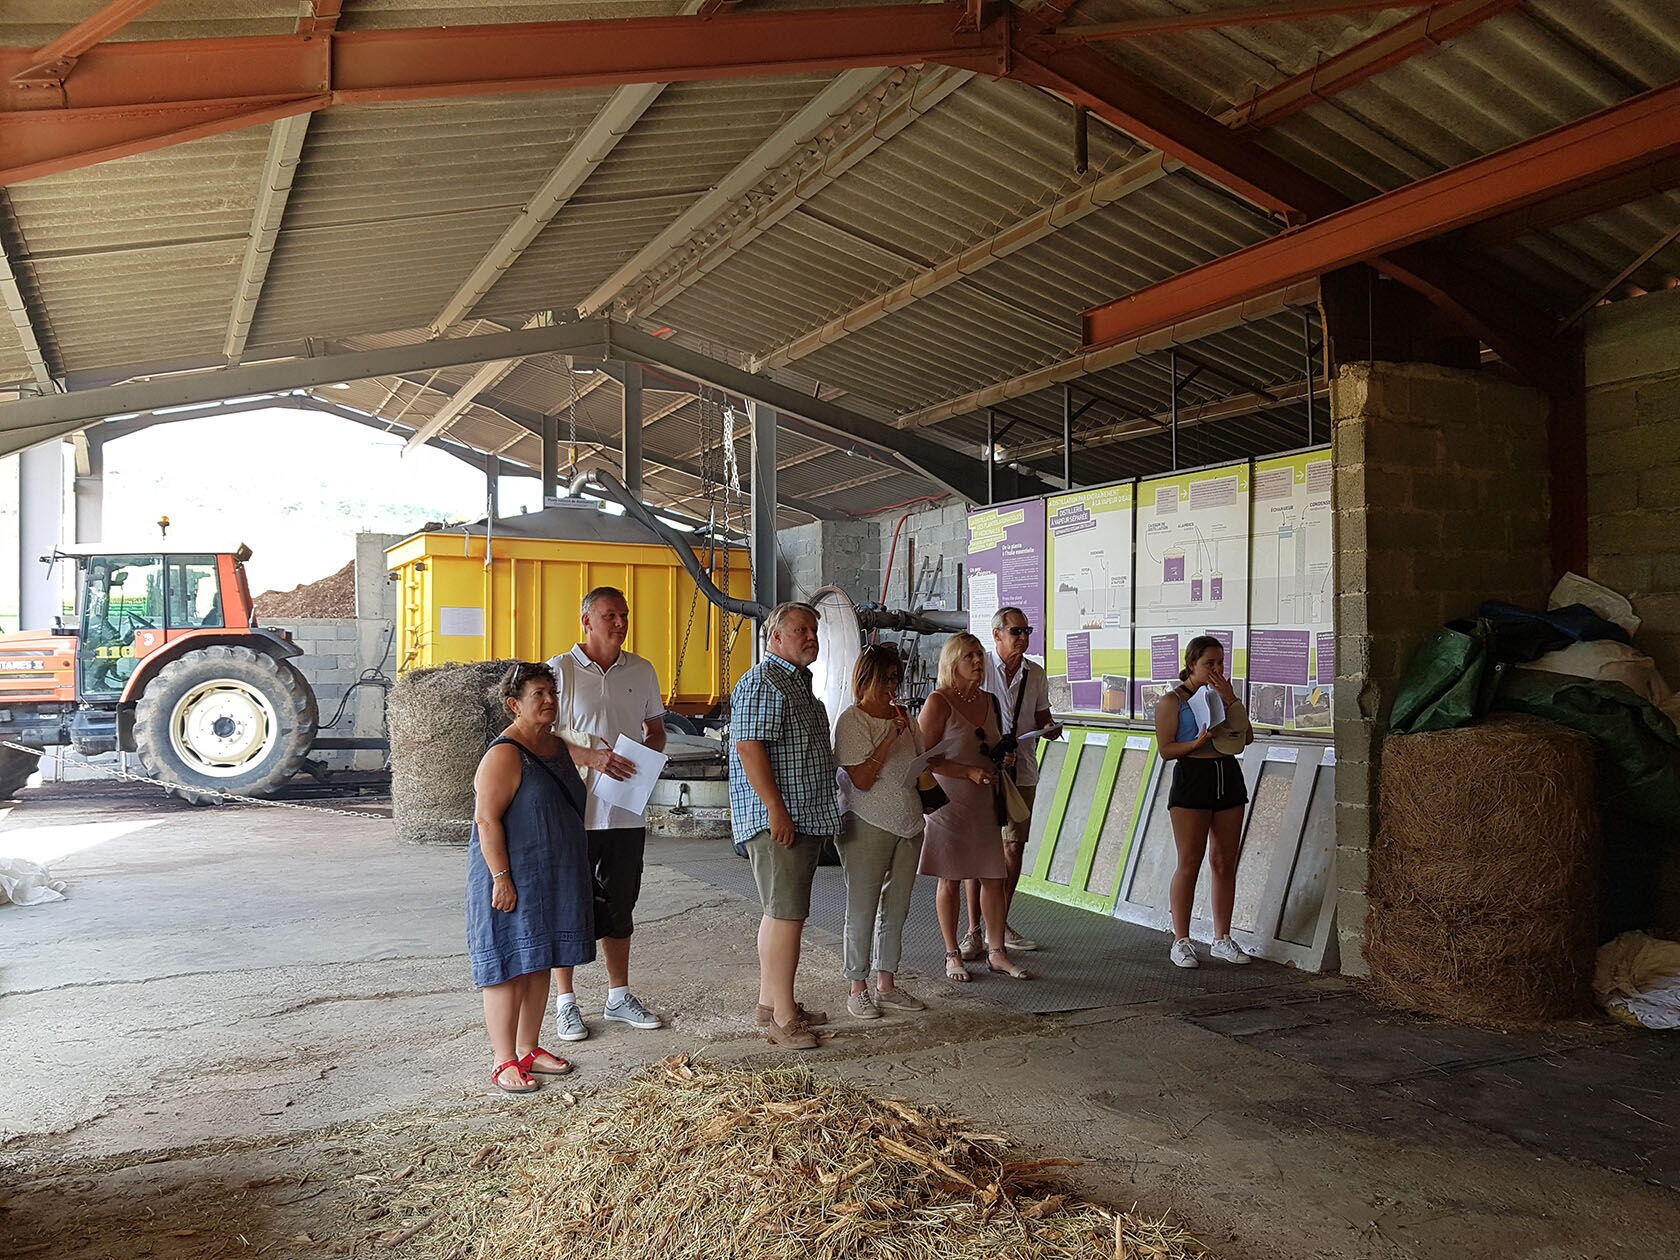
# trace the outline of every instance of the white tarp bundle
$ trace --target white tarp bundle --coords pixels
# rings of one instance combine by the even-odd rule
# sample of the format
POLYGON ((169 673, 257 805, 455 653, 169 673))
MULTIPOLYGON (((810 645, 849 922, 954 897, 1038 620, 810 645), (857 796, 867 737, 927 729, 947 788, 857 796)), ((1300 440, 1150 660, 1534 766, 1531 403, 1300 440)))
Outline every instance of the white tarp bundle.
POLYGON ((0 905, 11 903, 22 906, 31 906, 63 899, 67 887, 64 881, 51 879, 46 869, 34 863, 15 858, 0 858, 0 905))
POLYGON ((1626 932, 1599 948, 1594 979, 1594 995, 1611 1016, 1624 1023, 1655 1029, 1680 1029, 1680 942, 1656 938, 1637 931, 1626 932))

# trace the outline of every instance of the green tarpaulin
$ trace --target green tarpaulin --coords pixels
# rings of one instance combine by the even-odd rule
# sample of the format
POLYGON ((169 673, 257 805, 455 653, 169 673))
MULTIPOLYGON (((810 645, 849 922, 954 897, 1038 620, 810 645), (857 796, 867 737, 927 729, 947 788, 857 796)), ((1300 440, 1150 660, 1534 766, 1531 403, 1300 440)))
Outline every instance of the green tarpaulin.
POLYGON ((1413 657, 1392 710, 1388 730, 1402 735, 1462 726, 1493 711, 1531 714, 1593 737, 1599 752, 1601 799, 1606 808, 1668 831, 1680 827, 1680 732, 1663 712, 1622 684, 1520 668, 1520 661, 1531 660, 1548 645, 1537 644, 1530 629, 1516 629, 1484 619, 1445 626, 1413 657))

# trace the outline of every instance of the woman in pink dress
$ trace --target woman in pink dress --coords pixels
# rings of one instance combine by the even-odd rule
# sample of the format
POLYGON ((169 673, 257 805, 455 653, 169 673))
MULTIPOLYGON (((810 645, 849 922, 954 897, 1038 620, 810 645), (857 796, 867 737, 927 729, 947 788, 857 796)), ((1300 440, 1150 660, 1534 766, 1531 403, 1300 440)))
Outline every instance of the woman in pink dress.
POLYGON ((918 718, 925 748, 946 745, 947 756, 930 767, 950 802, 927 818, 919 873, 939 878, 935 905, 946 949, 946 976, 957 983, 970 980, 958 946, 958 919, 964 879, 979 879, 983 920, 991 937, 993 924, 999 925, 995 939, 989 940, 988 971, 1021 979, 1031 978, 1010 960, 1001 934, 1004 921, 1004 889, 1007 873, 995 796, 997 765, 991 753, 1000 740, 1000 714, 994 698, 984 688, 985 649, 975 636, 963 632, 949 637, 939 656, 938 688, 930 695, 918 718))

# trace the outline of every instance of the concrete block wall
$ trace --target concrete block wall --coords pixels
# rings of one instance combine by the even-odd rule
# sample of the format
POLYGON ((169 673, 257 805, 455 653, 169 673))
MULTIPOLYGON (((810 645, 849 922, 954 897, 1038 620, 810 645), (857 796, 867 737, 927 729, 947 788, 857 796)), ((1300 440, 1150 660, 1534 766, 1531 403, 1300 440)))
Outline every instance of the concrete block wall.
MULTIPOLYGON (((357 618, 287 618, 276 620, 275 625, 290 631, 304 654, 291 660, 313 687, 317 700, 320 721, 324 724, 331 719, 340 702, 361 673, 357 618)), ((346 736, 354 732, 354 712, 365 704, 377 705, 378 700, 367 695, 373 688, 360 688, 345 717, 329 734, 346 736)), ((325 751, 313 755, 334 769, 350 769, 356 759, 349 751, 325 751)))
POLYGON ((1473 614, 1480 602, 1491 599, 1536 606, 1549 588, 1546 404, 1543 394, 1484 373, 1413 364, 1357 363, 1343 366, 1332 386, 1338 578, 1335 706, 1338 924, 1343 972, 1362 975, 1367 853, 1375 829, 1381 741, 1396 689, 1413 652, 1446 620, 1473 614))
POLYGON ((872 520, 820 520, 778 531, 778 548, 785 569, 778 589, 781 599, 807 599, 824 586, 838 586, 859 603, 878 601, 881 588, 881 560, 878 541, 879 526, 872 520))
MULTIPOLYGON (((887 604, 892 607, 909 607, 914 579, 921 578, 914 604, 954 610, 966 607, 967 502, 947 498, 942 502, 919 506, 907 511, 899 510, 874 518, 879 528, 880 561, 883 577, 899 521, 904 518, 887 583, 887 604)), ((946 635, 921 636, 917 652, 929 686, 936 673, 937 657, 946 635)))
MULTIPOLYGON (((323 724, 332 718, 345 694, 366 671, 377 668, 394 678, 396 663, 390 653, 397 606, 397 586, 388 580, 384 551, 402 536, 365 533, 356 536, 355 569, 356 617, 320 619, 277 618, 275 624, 292 632, 304 655, 292 660, 314 687, 323 724)), ((339 724, 326 734, 337 737, 380 737, 384 735, 384 690, 370 686, 357 689, 339 724)), ((315 757, 334 769, 376 770, 384 765, 384 753, 371 751, 319 751, 315 757)))
POLYGON ((1588 448, 1590 576, 1626 594, 1643 620, 1636 644, 1653 658, 1671 685, 1680 685, 1680 291, 1663 291, 1598 308, 1585 319, 1588 448))

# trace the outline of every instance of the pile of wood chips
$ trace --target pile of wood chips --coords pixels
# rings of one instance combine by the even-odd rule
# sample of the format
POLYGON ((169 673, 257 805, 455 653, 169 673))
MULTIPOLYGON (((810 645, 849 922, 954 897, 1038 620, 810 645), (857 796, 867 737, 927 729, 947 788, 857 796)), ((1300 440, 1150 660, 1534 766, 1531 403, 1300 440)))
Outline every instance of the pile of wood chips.
POLYGON ((808 1069, 724 1070, 680 1056, 666 1060, 624 1091, 570 1113, 577 1118, 551 1138, 529 1131, 528 1150, 506 1143, 482 1150, 456 1186, 432 1186, 432 1216, 418 1229, 387 1234, 379 1243, 418 1244, 427 1254, 477 1260, 648 1260, 791 1260, 815 1257, 914 1260, 1199 1260, 1208 1253, 1173 1225, 1087 1203, 1057 1180, 1067 1159, 1020 1158, 1000 1136, 968 1130, 960 1123, 896 1098, 875 1098, 851 1086, 817 1078, 808 1069))

